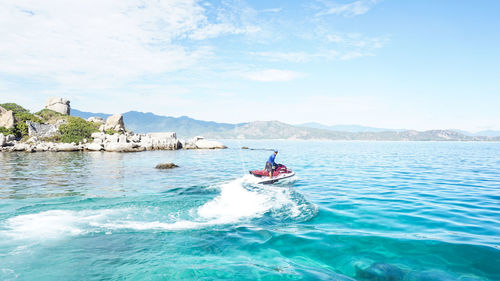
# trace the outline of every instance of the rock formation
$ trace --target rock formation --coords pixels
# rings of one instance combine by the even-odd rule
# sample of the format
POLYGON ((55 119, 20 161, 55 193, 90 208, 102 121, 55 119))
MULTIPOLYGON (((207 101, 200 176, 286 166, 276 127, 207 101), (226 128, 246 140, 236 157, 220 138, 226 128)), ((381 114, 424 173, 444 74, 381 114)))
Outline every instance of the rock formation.
POLYGON ((204 137, 198 136, 195 137, 189 140, 184 144, 183 143, 183 148, 188 149, 224 149, 228 147, 219 142, 215 141, 207 140, 204 137))
POLYGON ((28 127, 28 133, 30 137, 51 137, 55 135, 58 131, 56 125, 48 124, 41 124, 34 122, 30 121, 26 121, 26 123, 28 127))
POLYGON ((106 121, 104 125, 104 130, 113 130, 119 132, 125 132, 125 128, 123 120, 123 116, 120 114, 116 114, 107 118, 106 121))
POLYGON ((45 108, 50 109, 65 115, 69 115, 70 113, 70 101, 66 99, 56 97, 52 97, 47 100, 45 108))
POLYGON ((172 132, 161 133, 139 134, 128 133, 122 134, 115 134, 111 135, 100 132, 92 134, 93 142, 85 145, 84 147, 89 150, 96 151, 101 150, 113 152, 131 152, 149 150, 174 150, 182 148, 181 141, 177 139, 176 134, 172 132))
POLYGON ((10 110, 8 111, 4 108, 0 106, 0 127, 11 128, 14 126, 15 119, 14 118, 13 111, 10 110))
MULTIPOLYGON (((202 149, 227 148, 222 143, 206 140, 202 137, 196 137, 186 142, 177 138, 176 132, 167 132, 140 134, 135 134, 125 129, 123 118, 122 114, 115 114, 105 119, 98 117, 91 117, 86 121, 100 124, 99 132, 93 133, 88 137, 94 126, 90 126, 80 120, 72 126, 68 134, 68 130, 59 131, 59 126, 73 120, 68 117, 51 114, 50 120, 39 118, 45 120, 45 124, 25 120, 28 130, 28 140, 25 132, 18 139, 13 135, 4 136, 0 133, 0 151, 25 151, 29 152, 50 151, 98 151, 121 152, 134 152, 150 150, 202 149), (79 143, 58 143, 46 141, 48 137, 56 136, 60 134, 62 139, 69 134, 74 134, 79 135, 74 139, 82 141, 79 143)), ((46 108, 66 115, 70 113, 69 101, 61 98, 50 98, 46 104, 46 108)), ((12 112, 0 107, 0 127, 12 128, 20 120, 15 120, 12 112)))
MULTIPOLYGON (((44 141, 40 138, 46 137, 41 131, 35 131, 40 134, 32 133, 33 136, 25 142, 17 141, 13 135, 5 136, 0 133, 0 151, 25 151, 29 152, 50 151, 97 151, 120 152, 136 152, 150 150, 167 150, 190 149, 220 149, 227 147, 219 142, 206 140, 202 137, 197 137, 186 142, 177 138, 175 133, 171 132, 162 133, 136 134, 130 133, 109 135, 101 132, 93 133, 91 137, 93 141, 76 144, 74 143, 56 143, 44 141)), ((33 125, 42 125, 31 122, 29 128, 33 125)))
POLYGON ((103 125, 105 124, 105 120, 103 118, 99 117, 89 117, 87 120, 87 121, 97 123, 103 125))

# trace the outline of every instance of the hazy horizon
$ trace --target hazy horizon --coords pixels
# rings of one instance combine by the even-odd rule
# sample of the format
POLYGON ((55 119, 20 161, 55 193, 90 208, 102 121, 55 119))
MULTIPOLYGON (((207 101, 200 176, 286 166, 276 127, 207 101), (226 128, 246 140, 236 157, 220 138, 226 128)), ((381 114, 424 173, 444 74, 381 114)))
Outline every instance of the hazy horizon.
MULTIPOLYGON (((177 116, 156 114, 152 112, 144 112, 136 110, 132 110, 125 112, 96 112, 84 111, 77 109, 76 110, 84 113, 107 114, 117 114, 115 113, 123 114, 129 112, 138 112, 146 114, 154 114, 158 116, 166 117, 170 117, 177 118, 186 117, 201 121, 213 122, 231 124, 236 124, 256 122, 265 122, 276 121, 284 123, 295 126, 301 126, 311 124, 316 124, 328 127, 343 126, 350 127, 348 126, 357 127, 361 127, 369 129, 385 130, 397 131, 416 130, 412 128, 385 128, 368 126, 361 124, 327 124, 319 122, 290 123, 280 120, 275 120, 271 119, 267 120, 250 120, 242 122, 219 122, 214 120, 206 119, 197 119, 190 116, 185 115, 181 115, 177 116)), ((450 130, 461 131, 474 134, 487 131, 500 132, 499 130, 492 130, 470 131, 464 130, 457 128, 434 128, 429 130, 450 130)), ((428 131, 426 130, 418 130, 421 131, 428 131)))
POLYGON ((0 3, 0 29, 4 39, 0 43, 0 102, 16 102, 34 111, 43 108, 47 97, 56 96, 70 99, 72 108, 92 112, 117 113, 134 110, 166 116, 183 116, 224 123, 239 123, 260 120, 277 120, 291 124, 318 122, 326 125, 353 124, 378 128, 404 128, 417 130, 456 129, 472 132, 500 129, 500 84, 497 79, 500 75, 500 21, 497 16, 500 5, 498 1, 387 1, 377 0, 288 2, 260 1, 183 1, 152 2, 132 0, 127 2, 103 1, 88 1, 75 3, 22 1, 0 3))

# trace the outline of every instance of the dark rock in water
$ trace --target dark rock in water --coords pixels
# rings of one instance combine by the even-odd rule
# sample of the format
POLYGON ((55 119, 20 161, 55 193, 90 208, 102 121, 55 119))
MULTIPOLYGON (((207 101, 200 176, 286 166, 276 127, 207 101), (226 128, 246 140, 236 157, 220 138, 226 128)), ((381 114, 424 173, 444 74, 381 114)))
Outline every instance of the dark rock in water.
POLYGON ((173 163, 161 163, 163 164, 159 164, 154 168, 159 169, 170 169, 174 168, 179 167, 179 166, 173 163))
POLYGON ((250 149, 248 147, 244 146, 242 147, 240 148, 242 149, 250 149))
POLYGON ((357 269, 357 277, 367 280, 388 281, 394 281, 403 280, 405 275, 404 271, 398 267, 394 265, 383 263, 374 263, 366 269, 357 269))

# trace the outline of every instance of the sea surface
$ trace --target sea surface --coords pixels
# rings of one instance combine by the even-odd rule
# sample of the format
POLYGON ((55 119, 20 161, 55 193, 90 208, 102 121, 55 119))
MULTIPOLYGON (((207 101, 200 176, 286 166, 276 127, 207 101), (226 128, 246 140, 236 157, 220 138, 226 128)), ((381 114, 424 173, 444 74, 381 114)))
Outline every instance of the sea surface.
POLYGON ((340 280, 500 280, 500 143, 472 142, 385 142, 249 141, 227 140, 228 149, 196 151, 156 151, 136 153, 71 152, 48 153, 0 153, 0 280, 340 280), (248 173, 249 169, 262 169, 271 152, 264 150, 241 150, 242 146, 280 150, 276 160, 297 172, 293 180, 277 185, 257 185, 248 173), (157 170, 154 165, 171 161, 181 167, 170 170, 157 170))

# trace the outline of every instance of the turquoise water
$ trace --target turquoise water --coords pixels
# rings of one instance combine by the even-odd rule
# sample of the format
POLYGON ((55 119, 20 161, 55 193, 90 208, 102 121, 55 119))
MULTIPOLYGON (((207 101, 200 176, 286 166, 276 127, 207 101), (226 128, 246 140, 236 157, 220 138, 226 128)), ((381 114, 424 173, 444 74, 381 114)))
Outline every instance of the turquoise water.
POLYGON ((257 141, 225 141, 230 149, 210 151, 160 151, 136 153, 0 153, 0 280, 296 280, 500 280, 500 143, 257 141), (278 185, 265 186, 253 184, 248 169, 262 169, 270 151, 240 150, 240 146, 279 148, 277 162, 284 163, 296 171, 297 177, 292 181, 278 185), (182 167, 172 170, 155 170, 154 165, 171 161, 182 167))

